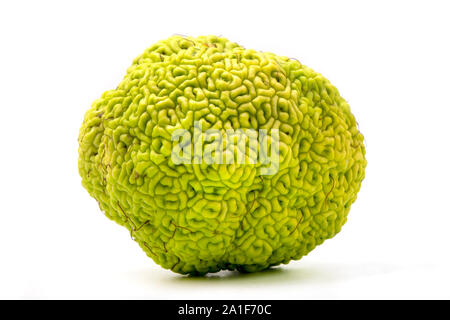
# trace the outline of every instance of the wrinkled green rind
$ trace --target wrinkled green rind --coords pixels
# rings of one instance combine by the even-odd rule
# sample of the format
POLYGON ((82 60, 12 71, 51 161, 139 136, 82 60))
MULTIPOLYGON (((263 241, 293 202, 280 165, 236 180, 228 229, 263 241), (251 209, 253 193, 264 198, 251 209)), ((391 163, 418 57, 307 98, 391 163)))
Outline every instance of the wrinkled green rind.
POLYGON ((79 170, 83 185, 96 200, 107 217, 126 227, 148 256, 163 267, 182 274, 203 274, 224 269, 253 272, 301 258, 327 239, 331 238, 340 231, 363 180, 366 163, 363 139, 347 103, 327 79, 295 60, 244 48, 223 38, 212 36, 194 38, 173 36, 152 46, 134 60, 125 77, 116 89, 105 92, 87 112, 79 133, 79 170), (201 121, 204 130, 214 128, 224 131, 231 128, 280 129, 280 168, 276 175, 261 175, 257 165, 240 164, 226 165, 184 164, 174 165, 170 158, 172 131, 182 128, 192 131, 194 121, 201 121))

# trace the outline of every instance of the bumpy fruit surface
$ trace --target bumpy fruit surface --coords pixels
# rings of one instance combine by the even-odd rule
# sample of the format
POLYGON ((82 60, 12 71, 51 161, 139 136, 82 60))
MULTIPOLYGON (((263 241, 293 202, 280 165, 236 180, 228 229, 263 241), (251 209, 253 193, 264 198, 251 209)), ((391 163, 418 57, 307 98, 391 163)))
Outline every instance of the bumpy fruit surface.
POLYGON ((152 46, 136 59, 117 88, 104 93, 87 112, 79 133, 79 169, 83 185, 96 200, 107 217, 126 227, 145 253, 161 266, 183 274, 203 274, 224 269, 253 272, 301 258, 325 240, 331 238, 340 231, 363 180, 366 163, 363 139, 347 103, 327 79, 293 59, 246 49, 223 38, 212 36, 194 38, 173 36, 152 46), (202 131, 213 128, 224 132, 228 129, 279 129, 279 170, 273 175, 262 175, 258 164, 201 164, 188 163, 174 164, 170 156, 175 143, 170 137, 176 129, 185 129, 192 133, 195 121, 202 123, 202 131))

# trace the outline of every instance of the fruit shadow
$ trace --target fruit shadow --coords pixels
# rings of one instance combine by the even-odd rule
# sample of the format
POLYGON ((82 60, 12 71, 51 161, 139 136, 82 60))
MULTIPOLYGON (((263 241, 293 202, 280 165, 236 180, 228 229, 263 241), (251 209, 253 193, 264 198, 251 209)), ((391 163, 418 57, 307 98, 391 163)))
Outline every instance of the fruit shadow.
POLYGON ((290 284, 309 283, 328 283, 342 281, 359 277, 364 277, 395 272, 397 268, 393 266, 376 264, 363 264, 357 265, 316 264, 304 266, 294 266, 296 265, 274 267, 263 271, 252 273, 243 273, 236 271, 223 271, 202 276, 178 275, 170 278, 170 282, 189 284, 196 283, 203 283, 203 284, 220 282, 225 283, 238 283, 244 285, 254 283, 275 284, 286 283, 290 284))

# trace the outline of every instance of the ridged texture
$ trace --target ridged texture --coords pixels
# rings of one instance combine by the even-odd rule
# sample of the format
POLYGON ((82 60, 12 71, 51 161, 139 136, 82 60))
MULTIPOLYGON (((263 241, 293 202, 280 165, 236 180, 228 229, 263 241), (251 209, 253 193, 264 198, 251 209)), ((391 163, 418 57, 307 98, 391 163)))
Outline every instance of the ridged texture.
POLYGON ((226 269, 253 272, 301 258, 325 240, 337 234, 346 221, 350 206, 355 200, 363 179, 366 164, 363 140, 349 106, 327 79, 293 59, 246 49, 225 39, 212 36, 194 38, 173 36, 152 46, 134 60, 125 77, 116 89, 104 93, 87 112, 79 134, 79 169, 83 185, 96 200, 107 217, 126 227, 148 256, 161 266, 179 273, 200 274, 226 269), (280 129, 280 170, 274 175, 261 175, 258 165, 238 164, 227 165, 185 164, 174 165, 170 157, 173 144, 170 137, 174 130, 184 128, 193 133, 193 121, 200 121, 204 129, 280 129))

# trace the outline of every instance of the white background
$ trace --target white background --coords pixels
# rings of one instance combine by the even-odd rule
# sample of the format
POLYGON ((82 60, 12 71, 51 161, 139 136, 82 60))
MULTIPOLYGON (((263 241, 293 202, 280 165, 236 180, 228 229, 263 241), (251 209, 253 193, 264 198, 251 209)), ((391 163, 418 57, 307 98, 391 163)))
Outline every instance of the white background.
POLYGON ((0 219, 0 298, 80 298, 211 299, 412 298, 450 298, 450 243, 449 239, 450 221, 449 127, 450 107, 450 5, 444 1, 226 1, 102 1, 5 1, 0 3, 0 219), (131 240, 128 231, 103 217, 96 203, 81 186, 77 168, 78 131, 87 108, 106 90, 115 88, 134 58, 150 45, 173 34, 198 35, 222 35, 246 47, 296 58, 327 77, 348 101, 366 139, 368 166, 362 188, 341 233, 302 259, 268 272, 246 275, 224 272, 203 278, 189 278, 161 269, 131 240))

